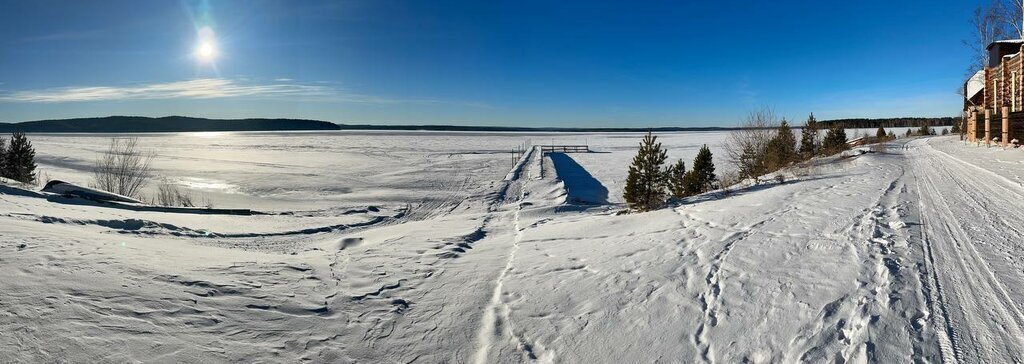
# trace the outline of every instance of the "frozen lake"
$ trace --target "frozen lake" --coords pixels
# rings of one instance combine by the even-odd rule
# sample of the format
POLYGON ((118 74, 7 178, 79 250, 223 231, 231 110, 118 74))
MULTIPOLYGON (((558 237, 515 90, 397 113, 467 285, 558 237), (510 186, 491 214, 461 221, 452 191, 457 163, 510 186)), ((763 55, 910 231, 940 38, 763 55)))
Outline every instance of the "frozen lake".
MULTIPOLYGON (((450 200, 460 200, 489 187, 511 169, 511 149, 524 144, 589 144, 596 153, 572 155, 582 166, 591 171, 610 190, 610 202, 620 202, 622 186, 630 163, 643 133, 518 133, 341 131, 336 132, 249 132, 122 134, 40 134, 32 136, 41 172, 51 178, 86 184, 91 180, 91 164, 104 151, 113 137, 137 137, 144 149, 155 153, 153 165, 157 175, 207 198, 217 207, 249 207, 267 209, 316 209, 344 205, 385 204, 433 204, 450 200)), ((657 133, 672 160, 683 158, 688 165, 703 144, 708 144, 718 158, 722 158, 720 147, 728 132, 657 133)), ((724 159, 717 159, 718 164, 724 167, 724 159)))

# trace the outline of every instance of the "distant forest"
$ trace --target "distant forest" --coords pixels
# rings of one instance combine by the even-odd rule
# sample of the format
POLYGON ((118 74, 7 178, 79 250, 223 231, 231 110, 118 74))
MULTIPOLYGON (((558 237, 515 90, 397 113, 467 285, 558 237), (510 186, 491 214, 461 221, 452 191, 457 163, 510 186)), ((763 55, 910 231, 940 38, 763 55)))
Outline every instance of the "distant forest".
POLYGON ((951 126, 960 121, 960 117, 919 118, 906 117, 901 118, 891 118, 869 119, 864 118, 852 119, 839 119, 822 121, 818 121, 825 126, 830 127, 837 124, 844 128, 874 128, 881 127, 885 128, 908 127, 920 127, 926 124, 933 127, 940 126, 951 126))

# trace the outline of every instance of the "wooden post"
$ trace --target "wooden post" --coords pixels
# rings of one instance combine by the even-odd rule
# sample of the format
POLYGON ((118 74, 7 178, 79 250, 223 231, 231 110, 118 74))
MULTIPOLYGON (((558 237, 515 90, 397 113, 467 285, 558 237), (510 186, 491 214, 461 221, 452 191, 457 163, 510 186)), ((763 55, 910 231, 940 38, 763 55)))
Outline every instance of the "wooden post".
POLYGON ((1005 148, 1008 144, 1009 130, 1009 116, 1010 112, 1008 107, 1003 107, 1002 110, 1003 116, 1002 114, 1001 133, 1001 138, 1000 142, 1001 146, 1005 148))
POLYGON ((963 132, 967 132, 967 141, 975 141, 978 137, 978 111, 971 111, 971 120, 968 121, 967 128, 968 129, 963 132))
POLYGON ((987 145, 991 142, 991 121, 993 114, 994 109, 985 109, 984 133, 984 137, 983 142, 987 145))
POLYGON ((963 132, 966 137, 968 142, 973 142, 974 138, 975 125, 977 121, 977 111, 971 111, 968 116, 968 119, 963 132))

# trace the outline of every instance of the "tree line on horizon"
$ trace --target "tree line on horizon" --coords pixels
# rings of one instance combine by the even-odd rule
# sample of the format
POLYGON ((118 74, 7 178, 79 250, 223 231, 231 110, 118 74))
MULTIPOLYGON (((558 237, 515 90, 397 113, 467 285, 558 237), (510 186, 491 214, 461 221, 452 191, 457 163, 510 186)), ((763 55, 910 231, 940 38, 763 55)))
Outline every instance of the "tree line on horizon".
MULTIPOLYGON (((0 132, 52 133, 57 132, 94 133, 185 132, 224 131, 278 131, 301 130, 421 130, 444 131, 539 131, 562 132, 626 132, 647 131, 660 132, 734 130, 739 127, 707 126, 675 126, 646 128, 626 127, 530 127, 508 126, 440 125, 380 125, 358 124, 336 124, 324 121, 300 119, 266 119, 262 118, 240 119, 214 119, 178 116, 170 116, 157 118, 133 116, 109 116, 103 117, 43 120, 10 123, 0 122, 0 132)), ((845 128, 906 127, 918 127, 925 123, 931 126, 955 125, 960 118, 948 117, 935 118, 901 117, 879 119, 857 118, 820 121, 823 125, 830 126, 837 123, 845 128)))
POLYGON ((858 118, 838 119, 819 121, 817 122, 825 129, 835 126, 848 129, 891 128, 918 127, 927 126, 932 127, 960 125, 962 117, 900 117, 898 118, 858 118))

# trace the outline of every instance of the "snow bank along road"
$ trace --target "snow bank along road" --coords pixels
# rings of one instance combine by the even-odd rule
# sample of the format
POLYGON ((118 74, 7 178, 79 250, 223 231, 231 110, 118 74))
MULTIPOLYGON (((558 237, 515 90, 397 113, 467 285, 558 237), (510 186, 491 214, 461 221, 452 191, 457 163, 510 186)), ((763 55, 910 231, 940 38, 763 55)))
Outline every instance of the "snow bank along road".
POLYGON ((1024 360, 1024 258, 1018 246, 1022 238, 1024 153, 964 145, 950 137, 894 142, 887 151, 821 163, 795 182, 742 189, 729 196, 704 196, 675 208, 642 214, 616 215, 617 207, 591 203, 605 176, 559 156, 557 162, 533 152, 503 180, 474 187, 462 182, 463 195, 411 211, 372 208, 244 217, 145 213, 52 202, 3 187, 0 193, 0 361, 120 361, 441 362, 806 362, 845 361, 1012 362, 1024 360))

